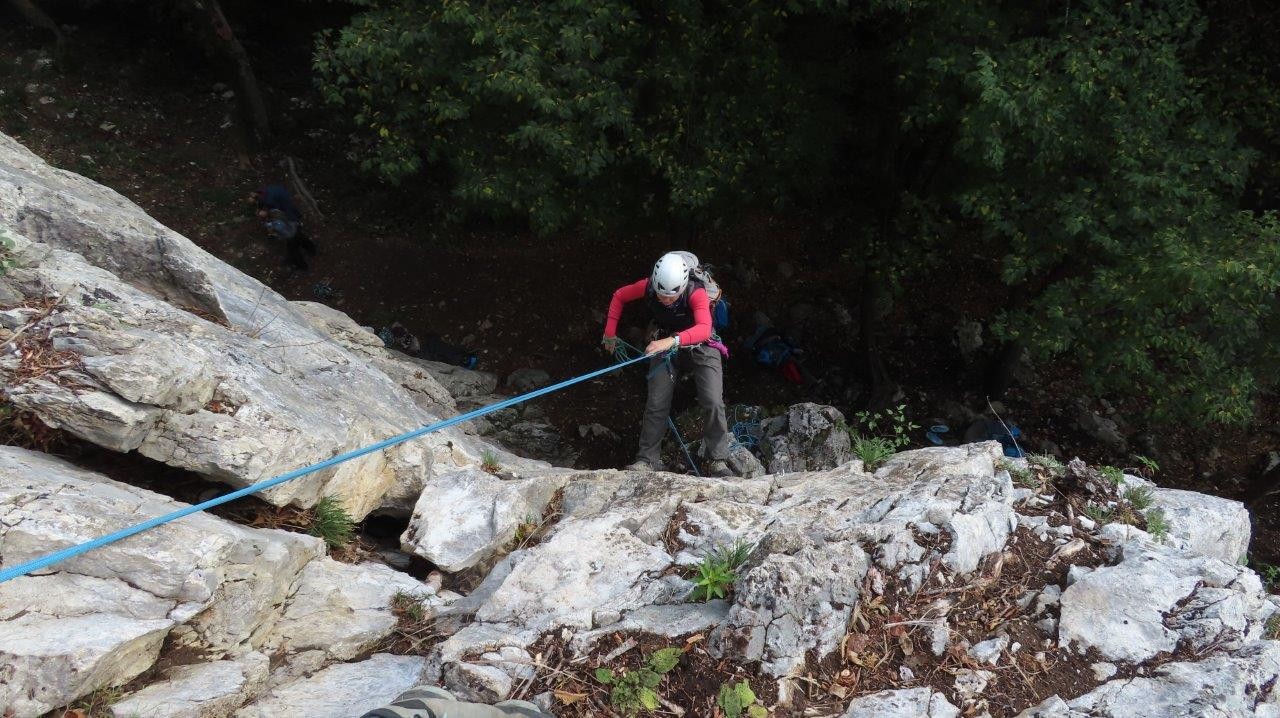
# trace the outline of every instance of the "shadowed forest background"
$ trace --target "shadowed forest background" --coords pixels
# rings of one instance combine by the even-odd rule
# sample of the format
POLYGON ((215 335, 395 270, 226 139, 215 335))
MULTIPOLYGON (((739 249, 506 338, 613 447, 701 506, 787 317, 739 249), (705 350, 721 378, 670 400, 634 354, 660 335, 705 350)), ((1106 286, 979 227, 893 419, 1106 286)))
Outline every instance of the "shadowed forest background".
MULTIPOLYGON (((1131 467, 1148 458, 1159 464, 1158 482, 1254 501, 1260 555, 1280 559, 1271 491, 1280 489, 1280 312, 1278 31, 1280 8, 1245 0, 986 2, 978 0, 872 0, 868 2, 314 2, 10 0, 0 8, 0 128, 56 164, 111 186, 211 252, 293 299, 326 301, 374 328, 397 322, 477 351, 481 369, 501 375, 532 366, 561 378, 603 365, 597 347, 611 291, 642 276, 666 249, 689 248, 716 267, 734 312, 726 343, 737 350, 761 311, 804 348, 805 385, 791 385, 738 350, 726 372, 726 400, 765 406, 815 400, 854 414, 902 405, 915 424, 954 423, 996 404, 1033 449, 1131 467), (316 198, 306 222, 321 251, 306 273, 287 269, 243 200, 256 185, 299 178, 316 198)), ((582 466, 616 466, 630 459, 644 395, 640 377, 576 387, 541 405, 550 421, 578 446, 582 466), (597 422, 616 437, 579 431, 597 422)))

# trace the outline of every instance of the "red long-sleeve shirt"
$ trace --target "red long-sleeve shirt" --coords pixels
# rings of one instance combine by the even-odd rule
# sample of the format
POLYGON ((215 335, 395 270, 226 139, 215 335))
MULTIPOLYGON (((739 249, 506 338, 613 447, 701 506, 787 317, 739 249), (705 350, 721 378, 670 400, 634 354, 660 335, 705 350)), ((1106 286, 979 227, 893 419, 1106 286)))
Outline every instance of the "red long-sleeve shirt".
MULTIPOLYGON (((690 346, 707 341, 712 336, 712 320, 709 300, 705 289, 698 287, 689 296, 688 301, 694 317, 695 325, 677 333, 681 346, 690 346)), ((609 337, 616 336, 617 325, 621 317, 624 305, 644 298, 650 280, 646 278, 619 288, 613 293, 608 312, 604 336, 609 337)))

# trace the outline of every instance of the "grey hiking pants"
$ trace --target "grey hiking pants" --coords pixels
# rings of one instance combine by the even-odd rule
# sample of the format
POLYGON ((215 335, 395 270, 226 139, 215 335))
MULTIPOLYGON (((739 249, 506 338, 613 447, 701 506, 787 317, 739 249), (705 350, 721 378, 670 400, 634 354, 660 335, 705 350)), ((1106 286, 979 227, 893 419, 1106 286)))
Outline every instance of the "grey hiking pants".
POLYGON ((637 458, 656 466, 661 466, 660 448, 662 440, 668 429, 667 421, 677 379, 681 371, 692 371, 697 390, 697 400, 706 413, 703 441, 705 457, 713 461, 727 459, 730 443, 722 391, 723 375, 721 354, 715 349, 705 345, 696 345, 690 348, 679 350, 671 363, 671 372, 664 364, 664 358, 656 357, 650 361, 646 407, 643 415, 637 458))

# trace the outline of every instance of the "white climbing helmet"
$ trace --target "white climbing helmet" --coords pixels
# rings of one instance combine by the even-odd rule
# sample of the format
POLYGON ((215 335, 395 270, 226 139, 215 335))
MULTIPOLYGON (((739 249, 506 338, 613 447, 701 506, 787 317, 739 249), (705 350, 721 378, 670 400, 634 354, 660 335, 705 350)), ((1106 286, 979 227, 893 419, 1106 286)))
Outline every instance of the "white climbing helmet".
POLYGON ((684 289, 689 279, 690 268, 681 253, 671 252, 663 255, 655 264, 650 280, 655 292, 660 296, 667 297, 678 296, 684 289))

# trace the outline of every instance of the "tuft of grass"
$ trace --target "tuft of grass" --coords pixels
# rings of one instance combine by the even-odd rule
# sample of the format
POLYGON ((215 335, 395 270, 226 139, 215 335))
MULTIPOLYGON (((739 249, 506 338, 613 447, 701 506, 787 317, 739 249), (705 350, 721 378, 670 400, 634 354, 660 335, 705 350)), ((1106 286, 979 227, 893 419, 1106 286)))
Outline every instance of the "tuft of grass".
POLYGON ((1117 467, 1111 466, 1104 466, 1099 469, 1101 476, 1114 486, 1119 486, 1123 479, 1123 471, 1117 467))
POLYGON ((512 541, 516 547, 522 546, 533 534, 538 529, 541 524, 535 516, 531 515, 526 515, 523 520, 516 528, 512 541))
POLYGON ((443 636, 436 631, 433 618, 424 604, 424 597, 404 591, 397 591, 391 598, 390 607, 397 620, 397 624, 390 635, 383 640, 376 650, 401 655, 428 655, 436 644, 443 636))
POLYGON ((1152 491, 1145 487, 1135 486, 1123 490, 1122 498, 1132 506, 1134 510, 1144 511, 1152 506, 1154 501, 1152 491))
POLYGON ((501 467, 496 454, 490 450, 486 450, 482 453, 481 460, 481 467, 483 471, 492 474, 496 474, 500 471, 501 467))
POLYGON ((708 601, 714 598, 725 598, 736 580, 738 570, 746 561, 754 547, 741 539, 730 545, 717 547, 696 566, 695 585, 690 597, 694 600, 708 601))
POLYGON ((1089 518, 1101 526, 1111 522, 1115 516, 1115 512, 1113 508, 1091 504, 1087 504, 1083 509, 1083 513, 1089 518))
POLYGON ((313 535, 322 538, 331 549, 341 548, 351 541, 354 535, 355 522, 340 501, 331 496, 325 496, 312 508, 312 520, 309 532, 313 535))
POLYGON ((1017 486, 1033 489, 1039 488, 1040 483, 1029 468, 1014 463, 1006 459, 1000 460, 1000 467, 1008 472, 1017 486))
POLYGON ((742 539, 738 539, 728 546, 720 546, 712 553, 716 560, 727 566, 731 570, 735 571, 744 564, 755 547, 751 544, 742 539))
POLYGON ((853 452, 863 461, 866 470, 874 470, 887 461, 895 452, 892 442, 880 437, 865 437, 856 433, 852 435, 853 452))
POLYGON ((1065 466, 1057 459, 1051 455, 1041 454, 1031 454, 1026 457, 1029 464, 1033 466, 1037 466, 1044 469, 1053 477, 1060 477, 1065 476, 1066 470, 1065 466))
POLYGON ((1268 618, 1264 626, 1264 638, 1271 640, 1280 640, 1280 612, 1268 618))
POLYGON ((421 598, 401 590, 393 594, 390 604, 392 611, 413 623, 420 623, 427 617, 421 598))
POLYGON ((1151 509, 1145 513, 1146 525, 1146 531, 1155 539, 1162 543, 1168 536, 1170 525, 1167 518, 1161 509, 1151 509))
POLYGON ((106 687, 92 692, 73 703, 65 713, 53 712, 49 715, 74 715, 86 718, 106 718, 114 714, 110 707, 124 698, 124 690, 120 687, 106 687))

